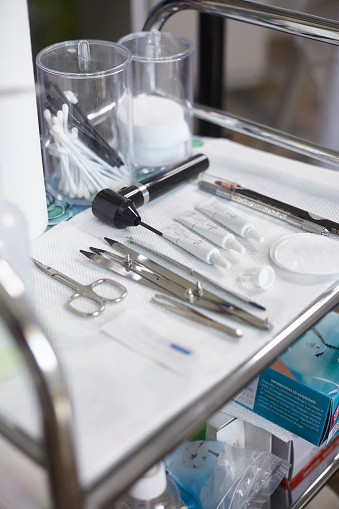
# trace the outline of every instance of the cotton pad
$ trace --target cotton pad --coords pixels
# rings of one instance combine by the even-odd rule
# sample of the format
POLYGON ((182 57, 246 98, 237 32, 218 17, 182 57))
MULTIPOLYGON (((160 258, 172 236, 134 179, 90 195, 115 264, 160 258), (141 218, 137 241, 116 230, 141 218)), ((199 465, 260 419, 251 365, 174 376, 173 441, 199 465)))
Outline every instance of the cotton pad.
POLYGON ((134 158, 138 165, 160 166, 174 163, 179 160, 184 159, 187 152, 187 144, 190 139, 190 129, 185 117, 185 110, 179 103, 171 99, 154 95, 140 94, 133 99, 134 158))
POLYGON ((276 241, 271 245, 270 252, 270 256, 275 264, 284 269, 293 272, 304 274, 327 275, 339 273, 339 241, 320 235, 309 233, 299 233, 288 235, 276 241))

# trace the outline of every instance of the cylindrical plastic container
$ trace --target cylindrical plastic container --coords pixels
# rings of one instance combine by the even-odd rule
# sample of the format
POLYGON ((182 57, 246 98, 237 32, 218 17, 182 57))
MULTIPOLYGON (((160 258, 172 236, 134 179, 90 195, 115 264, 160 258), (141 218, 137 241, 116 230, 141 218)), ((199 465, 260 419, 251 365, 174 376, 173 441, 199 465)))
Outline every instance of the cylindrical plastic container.
POLYGON ((131 116, 131 88, 132 84, 131 55, 128 49, 111 42, 94 40, 78 40, 62 42, 45 48, 36 56, 39 103, 45 177, 48 190, 57 198, 76 204, 90 204, 97 192, 104 188, 118 188, 131 182, 131 176, 129 156, 129 145, 132 141, 131 116), (124 130, 121 129, 121 118, 124 118, 124 130))
POLYGON ((5 201, 14 205, 19 209, 26 219, 28 232, 28 239, 33 240, 42 234, 46 228, 48 219, 46 201, 43 166, 41 152, 36 93, 32 60, 30 31, 27 0, 1 1, 0 32, 0 60, 1 64, 0 85, 0 191, 5 201))
POLYGON ((114 509, 176 509, 181 508, 179 491, 177 486, 171 479, 166 476, 164 465, 162 463, 158 463, 144 474, 116 504, 114 509))
POLYGON ((160 171, 189 157, 191 153, 192 139, 193 66, 194 45, 191 40, 179 35, 163 32, 153 31, 147 32, 132 33, 117 41, 123 46, 129 49, 132 55, 133 79, 133 113, 134 143, 131 147, 131 158, 136 179, 150 173, 160 171))

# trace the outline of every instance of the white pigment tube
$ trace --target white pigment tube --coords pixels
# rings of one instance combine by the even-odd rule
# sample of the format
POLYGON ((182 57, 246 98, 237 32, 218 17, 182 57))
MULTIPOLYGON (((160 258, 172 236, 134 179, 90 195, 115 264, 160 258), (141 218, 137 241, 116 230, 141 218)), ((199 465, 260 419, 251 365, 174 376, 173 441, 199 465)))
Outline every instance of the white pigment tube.
POLYGON ((229 232, 217 224, 196 211, 190 211, 192 212, 187 212, 175 218, 180 223, 198 233, 203 237, 221 247, 225 249, 232 249, 241 253, 246 251, 245 247, 240 244, 235 238, 233 234, 229 232))
POLYGON ((229 208, 219 203, 217 199, 213 198, 212 199, 205 201, 200 205, 195 208, 209 217, 217 221, 242 237, 253 239, 261 243, 264 242, 263 236, 257 232, 252 224, 245 219, 239 216, 229 208))
POLYGON ((207 242, 190 232, 180 225, 174 225, 163 230, 163 237, 179 246, 206 263, 213 264, 226 268, 232 267, 230 262, 229 262, 221 256, 219 250, 207 242))

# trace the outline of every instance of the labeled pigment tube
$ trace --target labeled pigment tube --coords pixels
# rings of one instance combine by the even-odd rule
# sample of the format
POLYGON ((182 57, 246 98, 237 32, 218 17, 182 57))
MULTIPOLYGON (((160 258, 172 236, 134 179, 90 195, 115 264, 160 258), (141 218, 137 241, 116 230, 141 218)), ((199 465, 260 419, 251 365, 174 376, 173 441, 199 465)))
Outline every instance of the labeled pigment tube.
POLYGON ((232 264, 221 256, 219 250, 204 240, 195 235, 180 225, 174 225, 163 230, 163 237, 179 246, 206 263, 210 264, 214 264, 224 268, 229 268, 232 264))
POLYGON ((219 203, 217 199, 210 199, 195 208, 209 217, 217 221, 242 237, 255 240, 261 243, 264 242, 263 236, 255 230, 253 225, 245 219, 239 216, 229 208, 219 203))
POLYGON ((189 211, 175 218, 180 223, 198 233, 203 237, 221 247, 225 249, 231 249, 245 254, 246 249, 235 239, 234 235, 223 228, 203 215, 196 211, 189 211))

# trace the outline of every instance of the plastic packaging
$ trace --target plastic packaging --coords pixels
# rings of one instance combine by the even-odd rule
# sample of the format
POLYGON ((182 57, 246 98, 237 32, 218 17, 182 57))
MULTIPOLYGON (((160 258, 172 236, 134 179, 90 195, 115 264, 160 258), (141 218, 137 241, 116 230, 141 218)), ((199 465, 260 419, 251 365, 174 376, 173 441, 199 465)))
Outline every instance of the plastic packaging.
POLYGON ((198 258, 208 264, 215 264, 228 269, 232 264, 221 256, 219 250, 210 244, 179 225, 174 225, 171 227, 166 228, 163 232, 163 237, 178 245, 198 258))
POLYGON ((269 452, 253 451, 229 445, 224 442, 214 441, 197 441, 195 442, 186 442, 165 458, 165 463, 170 475, 177 481, 182 499, 190 509, 260 509, 286 475, 291 465, 287 462, 269 452))
POLYGON ((213 198, 203 202, 201 205, 196 206, 196 209, 202 212, 213 219, 214 219, 242 237, 249 238, 261 243, 264 242, 263 236, 256 231, 251 223, 245 219, 239 216, 229 208, 219 203, 217 199, 213 198))
POLYGON ((234 235, 221 227, 198 212, 192 211, 183 214, 175 218, 179 222, 200 234, 202 236, 219 246, 225 249, 231 249, 245 254, 246 249, 235 239, 234 235))
POLYGON ((167 478, 165 468, 163 463, 158 463, 144 474, 137 482, 132 485, 128 492, 119 499, 115 506, 116 509, 177 509, 181 508, 179 491, 175 483, 169 478, 167 478))

